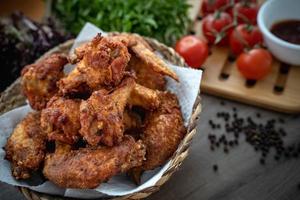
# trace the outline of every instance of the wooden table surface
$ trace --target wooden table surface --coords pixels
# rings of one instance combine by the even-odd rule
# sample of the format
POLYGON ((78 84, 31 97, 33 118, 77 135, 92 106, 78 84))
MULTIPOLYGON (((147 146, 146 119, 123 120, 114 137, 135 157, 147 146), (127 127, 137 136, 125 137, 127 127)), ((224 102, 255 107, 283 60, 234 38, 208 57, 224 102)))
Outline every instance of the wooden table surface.
MULTIPOLYGON (((280 114, 233 102, 224 100, 225 105, 220 104, 221 99, 206 95, 202 95, 203 101, 203 108, 198 125, 198 131, 192 143, 190 154, 181 167, 161 189, 160 191, 150 196, 147 200, 163 200, 167 199, 180 200, 197 200, 201 199, 205 200, 209 199, 216 200, 300 200, 300 191, 297 187, 300 182, 300 158, 277 162, 273 160, 273 156, 269 156, 264 166, 259 164, 260 155, 251 148, 244 140, 240 139, 240 145, 229 154, 225 154, 221 149, 213 152, 210 151, 207 136, 212 131, 207 121, 215 117, 217 112, 224 111, 232 111, 232 107, 236 107, 238 111, 238 115, 246 117, 249 116, 255 117, 256 113, 260 112, 262 116, 260 120, 266 120, 281 117, 287 122, 283 125, 288 134, 284 141, 287 143, 300 142, 300 117, 280 114), (216 163, 219 167, 218 172, 213 172, 212 167, 216 163)), ((24 197, 13 187, 0 183, 0 200, 24 200, 24 197)), ((223 133, 220 130, 215 132, 217 135, 223 133)))

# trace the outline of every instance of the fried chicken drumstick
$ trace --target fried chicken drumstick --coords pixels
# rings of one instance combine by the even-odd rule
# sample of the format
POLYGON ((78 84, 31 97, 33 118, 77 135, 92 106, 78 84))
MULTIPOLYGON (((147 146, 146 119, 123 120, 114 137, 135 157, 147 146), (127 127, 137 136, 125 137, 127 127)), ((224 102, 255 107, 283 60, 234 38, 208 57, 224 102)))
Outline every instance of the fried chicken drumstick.
POLYGON ((72 150, 68 147, 57 147, 55 153, 47 155, 45 160, 45 164, 43 172, 47 178, 59 186, 67 188, 95 188, 101 183, 108 180, 111 177, 119 173, 128 171, 130 168, 140 166, 144 159, 145 151, 144 147, 140 141, 136 142, 131 136, 124 136, 123 140, 119 145, 111 147, 89 147, 77 150, 72 150))
POLYGON ((30 172, 38 169, 44 160, 46 145, 46 134, 41 130, 40 125, 40 115, 39 111, 34 113, 29 113, 17 126, 14 130, 12 134, 9 138, 5 147, 6 154, 6 158, 11 161, 12 165, 12 175, 17 179, 26 179, 30 177, 30 172))
POLYGON ((22 81, 21 80, 22 90, 24 94, 27 98, 32 108, 36 110, 40 110, 44 108, 49 100, 53 95, 57 93, 58 89, 55 83, 64 76, 63 69, 64 65, 68 62, 66 57, 61 54, 53 54, 48 56, 34 64, 28 65, 24 67, 21 73, 22 81))

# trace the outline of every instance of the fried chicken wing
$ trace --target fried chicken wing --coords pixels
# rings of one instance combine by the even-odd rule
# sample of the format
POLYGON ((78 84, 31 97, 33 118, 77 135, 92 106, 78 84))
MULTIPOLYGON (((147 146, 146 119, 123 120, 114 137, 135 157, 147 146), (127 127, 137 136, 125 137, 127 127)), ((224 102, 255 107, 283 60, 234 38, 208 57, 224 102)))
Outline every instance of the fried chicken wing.
POLYGON ((148 88, 138 84, 136 84, 131 93, 129 100, 129 104, 142 107, 148 110, 153 110, 159 107, 160 103, 160 100, 158 95, 159 93, 158 91, 152 90, 148 88))
POLYGON ((111 87, 118 85, 121 81, 125 73, 126 66, 130 59, 130 54, 129 54, 126 46, 121 42, 113 40, 107 37, 103 37, 99 34, 88 44, 84 44, 85 49, 83 51, 82 49, 77 51, 78 59, 80 60, 74 70, 70 72, 68 76, 64 78, 59 81, 59 88, 61 93, 65 95, 68 94, 92 93, 94 91, 102 88, 111 87))
POLYGON ((158 73, 154 71, 148 66, 139 58, 134 55, 132 55, 129 63, 126 70, 130 71, 134 71, 136 75, 137 79, 136 80, 137 83, 151 89, 156 90, 164 90, 165 88, 166 80, 165 80, 163 75, 158 73))
POLYGON ((132 50, 135 54, 138 57, 148 66, 150 66, 153 71, 160 74, 169 76, 170 77, 177 81, 179 81, 178 77, 175 72, 174 72, 170 69, 169 68, 166 63, 153 52, 147 48, 141 43, 137 43, 137 44, 132 46, 131 48, 132 50))
POLYGON ((131 136, 125 136, 123 140, 119 145, 111 147, 92 147, 76 150, 72 150, 68 147, 58 147, 56 153, 47 155, 45 162, 43 173, 49 180, 61 187, 72 188, 94 188, 103 182, 106 181, 113 176, 119 173, 125 172, 134 167, 140 166, 144 160, 145 152, 144 146, 141 141, 135 142, 131 136))
POLYGON ((62 142, 70 144, 74 144, 79 138, 80 134, 79 135, 80 126, 79 115, 79 111, 81 100, 77 99, 68 99, 63 97, 53 96, 47 104, 46 108, 42 110, 41 115, 41 125, 43 129, 47 134, 49 140, 53 140, 62 142))
POLYGON ((83 102, 80 107, 80 117, 81 127, 80 132, 86 141, 91 145, 95 146, 100 142, 106 145, 111 146, 119 143, 122 139, 124 130, 123 117, 124 110, 131 93, 135 85, 135 81, 132 77, 128 77, 124 79, 119 87, 110 93, 109 91, 103 89, 94 92, 89 99, 83 102))
POLYGON ((143 170, 150 170, 155 168, 163 164, 168 159, 169 159, 176 150, 180 142, 184 136, 186 132, 183 122, 183 120, 179 105, 176 96, 168 92, 161 92, 160 94, 161 104, 160 108, 150 113, 146 116, 142 138, 143 142, 146 146, 147 155, 142 167, 143 170))
POLYGON ((136 84, 133 77, 128 76, 124 79, 118 88, 117 88, 111 92, 104 89, 93 92, 93 93, 88 100, 82 102, 80 109, 80 118, 81 126, 80 133, 90 145, 95 146, 101 143, 110 146, 112 146, 119 143, 122 139, 124 131, 124 110, 127 104, 136 106, 140 106, 146 109, 153 110, 159 106, 159 98, 156 91, 144 87, 136 84))
POLYGON ((154 53, 150 45, 141 37, 137 35, 133 34, 122 33, 120 34, 114 34, 110 37, 118 41, 122 41, 135 55, 136 56, 142 60, 147 67, 148 68, 159 74, 166 75, 172 78, 177 81, 179 81, 178 77, 175 72, 174 72, 170 69, 169 68, 165 62, 154 53))
POLYGON ((66 57, 61 54, 52 54, 38 62, 27 66, 23 69, 21 74, 22 78, 21 84, 24 95, 28 98, 29 103, 33 109, 38 110, 43 109, 48 101, 53 95, 57 93, 58 89, 55 83, 64 76, 63 69, 64 65, 68 62, 66 57))
POLYGON ((40 115, 39 111, 34 113, 30 113, 17 125, 12 134, 9 138, 5 147, 6 154, 6 158, 11 161, 12 165, 12 175, 17 179, 26 179, 30 177, 31 171, 37 170, 40 166, 44 159, 46 146, 46 134, 41 130, 40 125, 40 115))
POLYGON ((153 51, 153 49, 144 38, 136 34, 126 33, 113 33, 108 36, 115 40, 123 42, 126 46, 130 48, 132 46, 136 45, 138 43, 142 44, 144 47, 151 51, 153 51))
POLYGON ((159 107, 160 103, 160 100, 158 94, 159 92, 148 88, 138 84, 136 84, 131 93, 129 100, 129 104, 142 107, 148 110, 153 110, 159 107))

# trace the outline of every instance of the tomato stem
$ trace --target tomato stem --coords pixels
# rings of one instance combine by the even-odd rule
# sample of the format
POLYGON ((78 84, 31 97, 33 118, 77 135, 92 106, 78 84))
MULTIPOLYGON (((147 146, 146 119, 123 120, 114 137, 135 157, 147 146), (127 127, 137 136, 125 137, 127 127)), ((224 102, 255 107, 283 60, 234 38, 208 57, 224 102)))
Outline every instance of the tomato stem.
POLYGON ((251 33, 254 27, 250 24, 246 24, 244 27, 246 31, 250 33, 250 31, 251 33))
POLYGON ((221 15, 221 12, 218 10, 217 10, 214 15, 215 20, 216 19, 220 19, 221 15))

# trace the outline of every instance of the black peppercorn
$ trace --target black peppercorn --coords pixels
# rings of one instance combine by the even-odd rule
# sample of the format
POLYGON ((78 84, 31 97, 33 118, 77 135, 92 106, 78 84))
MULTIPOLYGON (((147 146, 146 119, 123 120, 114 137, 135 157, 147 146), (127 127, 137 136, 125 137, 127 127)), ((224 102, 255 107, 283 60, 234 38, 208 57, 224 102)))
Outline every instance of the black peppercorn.
POLYGON ((218 170, 218 166, 216 165, 217 164, 213 165, 213 170, 216 171, 218 170))

